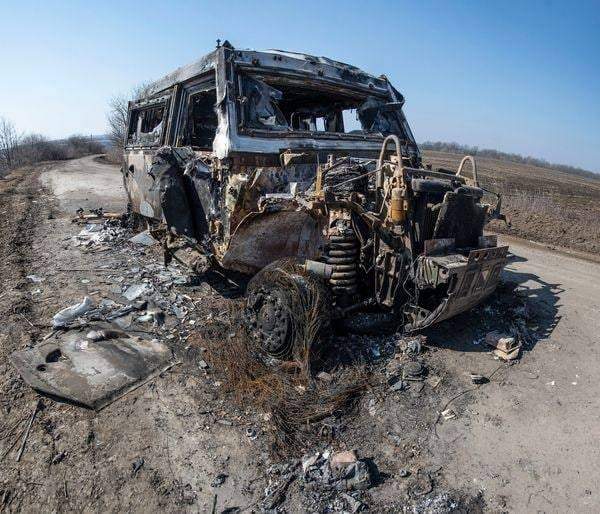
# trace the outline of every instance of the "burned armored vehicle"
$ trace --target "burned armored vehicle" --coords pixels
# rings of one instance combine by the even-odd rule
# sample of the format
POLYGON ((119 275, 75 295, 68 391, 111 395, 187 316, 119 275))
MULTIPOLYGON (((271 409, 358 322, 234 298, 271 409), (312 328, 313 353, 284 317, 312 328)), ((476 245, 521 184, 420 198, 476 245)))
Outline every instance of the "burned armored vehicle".
POLYGON ((123 172, 131 209, 164 229, 164 245, 169 255, 201 273, 210 267, 251 276, 246 293, 249 322, 260 344, 270 355, 290 356, 298 329, 293 313, 299 309, 321 310, 315 319, 348 317, 359 309, 380 309, 392 314, 405 331, 414 331, 449 318, 476 305, 494 291, 506 259, 507 246, 498 247, 494 237, 482 234, 486 221, 499 214, 500 199, 484 204, 484 190, 479 186, 474 160, 467 156, 456 170, 426 168, 402 110, 404 98, 384 76, 376 77, 347 64, 321 57, 281 51, 237 50, 227 42, 197 62, 181 68, 153 84, 142 98, 130 102, 123 172))

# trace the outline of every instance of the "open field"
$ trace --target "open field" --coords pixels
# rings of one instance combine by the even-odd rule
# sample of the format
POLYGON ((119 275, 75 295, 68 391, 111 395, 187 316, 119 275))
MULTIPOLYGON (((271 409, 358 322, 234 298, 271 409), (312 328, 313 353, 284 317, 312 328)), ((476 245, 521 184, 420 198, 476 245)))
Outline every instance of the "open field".
MULTIPOLYGON (((503 211, 513 226, 507 227, 504 223, 496 221, 491 224, 490 229, 497 232, 506 233, 552 245, 598 254, 600 253, 600 174, 597 180, 590 179, 545 168, 485 158, 476 157, 479 178, 483 187, 501 193, 503 197, 503 211)), ((424 151, 424 161, 438 167, 456 169, 463 155, 458 155, 431 151, 424 151)))

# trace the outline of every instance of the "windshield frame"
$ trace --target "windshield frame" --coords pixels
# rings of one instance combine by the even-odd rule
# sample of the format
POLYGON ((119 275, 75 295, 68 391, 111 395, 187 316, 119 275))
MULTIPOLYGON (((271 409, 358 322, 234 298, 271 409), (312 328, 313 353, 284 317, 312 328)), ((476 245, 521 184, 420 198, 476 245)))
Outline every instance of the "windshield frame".
MULTIPOLYGON (((358 87, 351 83, 341 83, 322 77, 308 77, 289 71, 247 67, 237 65, 234 83, 235 87, 235 101, 237 120, 237 131, 240 136, 292 139, 306 138, 328 140, 339 140, 381 142, 386 135, 381 132, 337 132, 294 129, 282 130, 275 129, 250 127, 242 104, 244 97, 244 77, 260 81, 267 76, 272 82, 285 81, 290 86, 309 89, 317 89, 325 93, 349 97, 360 97, 364 101, 370 96, 387 103, 392 103, 393 101, 389 94, 380 90, 358 87)), ((400 106, 396 115, 396 121, 401 130, 405 131, 407 125, 400 106)), ((411 133, 393 133, 410 145, 416 145, 411 133)), ((277 85, 269 81, 262 81, 272 88, 277 89, 277 85)))

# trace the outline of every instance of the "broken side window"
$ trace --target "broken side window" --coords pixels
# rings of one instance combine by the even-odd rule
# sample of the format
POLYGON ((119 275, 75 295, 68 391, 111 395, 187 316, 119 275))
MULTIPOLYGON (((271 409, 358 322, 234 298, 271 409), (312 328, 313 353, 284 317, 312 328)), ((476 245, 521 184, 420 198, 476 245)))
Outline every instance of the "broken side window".
POLYGON ((132 110, 130 118, 130 123, 128 137, 128 144, 155 145, 160 144, 164 124, 163 122, 165 111, 165 104, 156 106, 132 110))
POLYGON ((187 102, 186 111, 184 115, 185 125, 182 143, 185 146, 190 146, 197 149, 208 150, 212 149, 212 145, 218 126, 218 119, 215 111, 216 97, 216 89, 211 89, 190 95, 187 102))

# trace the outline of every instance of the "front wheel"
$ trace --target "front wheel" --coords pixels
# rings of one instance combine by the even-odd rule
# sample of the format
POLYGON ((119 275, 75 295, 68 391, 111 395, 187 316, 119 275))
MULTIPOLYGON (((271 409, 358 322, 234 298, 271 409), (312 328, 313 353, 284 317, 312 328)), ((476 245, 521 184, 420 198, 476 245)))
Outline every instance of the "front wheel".
POLYGON ((328 290, 321 279, 307 271, 295 260, 284 259, 276 261, 259 271, 249 282, 246 293, 245 319, 247 331, 260 351, 280 360, 305 360, 330 329, 331 303, 328 290))

